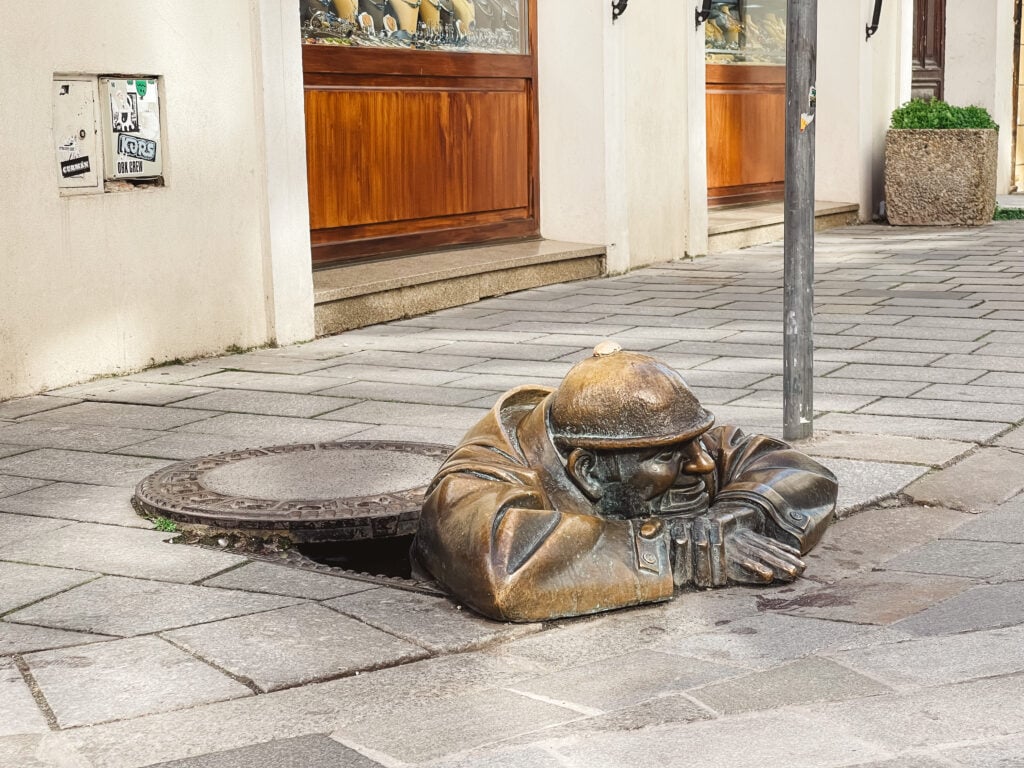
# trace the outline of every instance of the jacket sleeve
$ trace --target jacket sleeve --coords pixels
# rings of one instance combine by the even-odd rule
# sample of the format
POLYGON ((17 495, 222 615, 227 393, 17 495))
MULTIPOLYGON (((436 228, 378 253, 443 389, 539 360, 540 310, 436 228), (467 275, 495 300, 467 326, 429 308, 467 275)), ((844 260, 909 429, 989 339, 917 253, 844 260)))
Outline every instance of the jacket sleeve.
POLYGON ((747 435, 734 426, 722 426, 710 431, 702 438, 706 448, 716 460, 718 477, 718 492, 714 499, 714 504, 730 501, 755 505, 766 513, 770 533, 776 538, 797 548, 804 554, 817 544, 833 517, 838 491, 838 483, 833 473, 815 460, 779 440, 761 435, 747 435))
POLYGON ((523 467, 486 467, 477 462, 475 471, 465 465, 436 481, 425 502, 415 545, 419 561, 458 599, 477 611, 492 618, 511 621, 537 621, 596 612, 641 603, 669 599, 674 591, 667 536, 642 536, 639 523, 553 510, 532 471, 523 467))

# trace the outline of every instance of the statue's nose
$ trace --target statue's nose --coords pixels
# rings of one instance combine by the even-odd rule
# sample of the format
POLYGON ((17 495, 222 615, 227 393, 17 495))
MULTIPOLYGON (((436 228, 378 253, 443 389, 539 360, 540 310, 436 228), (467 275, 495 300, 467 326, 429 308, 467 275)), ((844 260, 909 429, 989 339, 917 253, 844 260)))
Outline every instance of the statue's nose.
POLYGON ((714 470, 715 464, 712 458, 703 448, 699 443, 696 443, 689 455, 688 460, 683 467, 684 472, 690 474, 706 474, 714 470))

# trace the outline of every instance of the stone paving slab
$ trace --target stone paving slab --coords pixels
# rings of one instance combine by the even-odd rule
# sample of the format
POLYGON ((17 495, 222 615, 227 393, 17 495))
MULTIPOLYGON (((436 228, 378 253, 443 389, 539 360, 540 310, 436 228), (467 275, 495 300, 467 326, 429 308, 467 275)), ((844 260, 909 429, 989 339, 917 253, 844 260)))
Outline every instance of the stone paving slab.
POLYGON ((297 600, 293 598, 222 589, 117 577, 103 577, 7 615, 6 620, 56 628, 116 636, 134 636, 249 614, 263 612, 296 604, 297 600))
POLYGON ((97 452, 110 451, 157 437, 161 432, 149 430, 128 429, 90 425, 78 425, 55 423, 41 423, 30 421, 26 421, 0 427, 0 441, 7 443, 19 443, 27 446, 70 449, 79 449, 86 447, 97 452))
POLYGON ((974 586, 976 582, 969 579, 928 575, 883 572, 858 574, 824 587, 808 590, 790 599, 764 600, 765 607, 792 615, 862 624, 886 625, 904 619, 974 586))
MULTIPOLYGON (((879 365, 852 363, 834 370, 826 376, 830 378, 876 379, 905 381, 925 383, 965 384, 980 377, 985 371, 959 368, 947 368, 932 366, 924 367, 893 365, 879 365)), ((816 364, 816 373, 821 374, 816 364)))
POLYGON ((434 427, 442 423, 451 428, 466 431, 488 412, 481 408, 452 407, 393 402, 389 403, 367 401, 331 412, 318 417, 321 421, 325 420, 369 424, 390 424, 406 426, 434 427))
POLYGON ((424 649, 319 605, 304 604, 271 612, 220 621, 165 633, 174 643, 234 674, 251 680, 263 690, 269 691, 421 658, 428 654, 424 649))
POLYGON ((928 468, 913 465, 851 460, 830 458, 822 462, 835 473, 839 481, 839 491, 836 508, 838 514, 843 515, 850 511, 879 501, 897 493, 926 472, 928 468))
POLYGON ((1024 580, 1024 545, 1009 543, 972 541, 948 539, 932 542, 920 548, 899 556, 884 564, 885 569, 947 575, 986 580, 991 582, 1024 580))
POLYGON ((1024 544, 1024 506, 1020 496, 994 510, 972 518, 960 526, 944 535, 944 538, 1024 544))
POLYGON ((336 360, 348 353, 343 351, 333 350, 325 356, 313 354, 311 358, 270 354, 273 350, 259 350, 255 352, 229 356, 217 360, 225 368, 239 371, 290 375, 312 373, 336 364, 336 360))
POLYGON ((1024 628, 1018 626, 1007 628, 911 640, 866 647, 829 654, 831 658, 895 687, 905 689, 954 683, 970 680, 1016 674, 1024 670, 1024 628))
POLYGON ((165 459, 178 461, 194 459, 205 456, 258 447, 266 447, 267 443, 258 435, 245 435, 223 436, 181 432, 164 433, 155 439, 118 449, 118 454, 165 459))
POLYGON ((361 381, 416 385, 442 385, 465 378, 468 374, 461 371, 444 371, 424 370, 363 364, 348 363, 319 371, 318 377, 331 377, 333 381, 327 387, 316 390, 320 392, 328 392, 332 388, 347 382, 361 381))
POLYGON ((380 589, 376 584, 279 565, 256 561, 251 562, 205 581, 203 585, 316 600, 324 600, 354 593, 380 589))
POLYGON ((45 717, 36 705, 35 701, 20 672, 11 660, 0 659, 0 737, 5 737, 24 734, 46 733, 50 730, 45 717))
POLYGON ((6 513, 0 513, 0 550, 6 547, 16 545, 21 542, 28 541, 41 537, 47 533, 72 524, 68 521, 48 519, 31 516, 6 513))
POLYGON ((1001 448, 981 448, 975 453, 947 468, 931 474, 906 488, 906 492, 916 503, 938 505, 969 511, 980 511, 992 508, 1008 500, 1024 489, 1024 454, 1001 448))
POLYGON ((0 444, 0 458, 3 458, 32 450, 34 446, 20 445, 0 444))
POLYGON ((131 505, 132 488, 56 482, 0 500, 0 510, 19 514, 148 529, 152 529, 152 523, 137 515, 131 505))
MULTIPOLYGON (((0 473, 7 473, 40 481, 60 481, 115 486, 132 487, 145 477, 167 465, 166 461, 98 453, 44 448, 0 460, 0 473)), ((44 484, 37 482, 25 484, 13 492, 20 492, 44 484)))
MULTIPOLYGON (((853 379, 820 376, 820 371, 818 377, 814 379, 814 389, 815 397, 819 394, 837 394, 860 395, 875 397, 889 396, 908 397, 931 385, 921 382, 897 381, 873 378, 853 379)), ((781 391, 784 387, 783 376, 771 376, 749 386, 758 389, 781 391)))
POLYGON ((65 647, 113 639, 107 636, 96 635, 11 623, 0 619, 0 656, 65 647))
POLYGON ((59 394, 85 400, 143 405, 161 406, 213 391, 208 388, 166 383, 135 381, 127 379, 104 379, 100 381, 59 389, 59 394))
POLYGON ((859 413, 893 416, 959 419, 970 421, 989 421, 1002 423, 1017 422, 1024 418, 1024 406, 1005 403, 977 402, 915 398, 882 398, 860 409, 859 413))
POLYGON ((320 370, 316 376, 308 375, 296 375, 239 371, 222 371, 202 377, 191 382, 201 386, 222 389, 234 389, 306 394, 336 386, 338 382, 320 370))
MULTIPOLYGON (((176 534, 85 523, 70 523, 42 537, 0 544, 0 560, 10 560, 34 564, 77 569, 107 574, 185 583, 193 582, 244 562, 244 558, 234 554, 165 543, 176 534)), ((41 518, 33 518, 48 523, 62 522, 41 518)))
POLYGON ((226 412, 307 418, 323 414, 356 403, 355 399, 291 393, 244 390, 221 390, 176 403, 175 407, 181 407, 226 412))
POLYGON ((877 695, 891 691, 889 687, 827 659, 810 657, 764 671, 709 684, 689 691, 695 698, 718 713, 725 714, 768 710, 780 707, 877 695))
POLYGON ((982 386, 970 384, 960 385, 932 384, 914 394, 914 397, 946 401, 998 404, 1002 403, 1018 405, 1024 404, 1024 388, 982 386))
POLYGON ((326 736, 313 735, 281 740, 276 740, 238 749, 154 765, 153 768, 254 768, 312 768, 316 766, 331 766, 339 768, 382 768, 380 764, 326 736))
POLYGON ((25 417, 26 421, 117 427, 127 429, 166 430, 189 423, 209 418, 211 414, 205 411, 180 408, 174 409, 154 406, 98 402, 83 402, 55 410, 51 410, 25 417))
POLYGON ((415 403, 448 406, 464 405, 488 396, 494 397, 497 391, 477 388, 462 388, 451 385, 437 386, 375 382, 354 382, 329 389, 321 391, 321 395, 350 398, 353 404, 358 399, 393 402, 415 403))
POLYGON ((503 690, 495 690, 438 702, 412 702, 406 707, 381 718, 371 717, 342 727, 332 733, 332 737, 344 744, 366 748, 406 763, 426 761, 578 718, 579 712, 503 690), (401 740, 393 738, 396 731, 402 734, 401 740))
POLYGON ((709 682, 744 674, 747 670, 743 668, 646 650, 640 650, 631 653, 573 667, 510 686, 510 690, 575 708, 580 711, 593 710, 597 713, 618 710, 689 689, 709 682))
POLYGON ((947 759, 956 761, 956 765, 966 768, 1014 768, 1014 764, 1020 762, 1020 756, 1024 754, 1024 736, 1018 734, 984 743, 944 750, 942 755, 947 759))
POLYGON ((964 420, 859 414, 831 413, 815 420, 815 428, 828 432, 846 432, 926 438, 937 438, 946 440, 980 442, 988 441, 1006 429, 1010 425, 992 422, 975 422, 964 420))
POLYGON ((890 463, 906 463, 942 467, 977 447, 974 443, 895 436, 834 433, 817 433, 812 439, 793 442, 794 446, 800 450, 813 456, 851 459, 865 461, 880 461, 890 463))
POLYGON ((1010 582, 994 585, 982 585, 966 591, 907 619, 894 625, 898 630, 917 636, 947 635, 965 632, 1000 628, 1024 624, 1024 582, 1010 582))
POLYGON ((514 638, 541 630, 540 624, 513 624, 489 620, 457 605, 448 599, 388 588, 382 588, 369 591, 362 591, 327 601, 325 605, 341 613, 434 652, 457 652, 487 643, 514 638))
POLYGON ((1002 446, 1014 449, 1024 449, 1024 427, 1015 427, 1002 435, 994 441, 996 446, 1002 446))
POLYGON ((27 490, 49 484, 49 480, 36 479, 36 478, 0 474, 0 498, 21 493, 27 490))
POLYGON ((247 687, 156 637, 141 637, 27 654, 24 658, 62 729, 199 705, 213 701, 253 695, 247 687))
MULTIPOLYGON (((52 568, 0 561, 0 605, 0 614, 5 614, 15 609, 97 578, 97 574, 81 571, 52 568)), ((6 619, 13 619, 9 614, 6 619)))
POLYGON ((200 422, 189 424, 179 428, 179 432, 194 433, 224 437, 243 437, 262 446, 267 446, 305 442, 323 442, 343 439, 370 428, 370 424, 354 424, 337 421, 311 420, 287 417, 244 414, 226 414, 200 422))
POLYGON ((51 393, 44 395, 38 395, 0 402, 0 419, 13 420, 26 416, 79 403, 81 399, 56 396, 51 393))

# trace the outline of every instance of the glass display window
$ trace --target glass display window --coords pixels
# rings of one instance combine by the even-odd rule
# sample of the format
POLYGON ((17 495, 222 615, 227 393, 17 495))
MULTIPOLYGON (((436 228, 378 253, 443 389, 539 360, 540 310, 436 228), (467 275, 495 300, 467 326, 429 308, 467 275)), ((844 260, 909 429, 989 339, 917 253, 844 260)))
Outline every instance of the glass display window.
POLYGON ((387 49, 509 54, 529 53, 526 17, 526 0, 300 0, 303 43, 308 44, 387 49))
POLYGON ((716 64, 741 64, 784 65, 786 54, 786 0, 722 0, 713 4, 710 16, 705 25, 706 62, 716 64))

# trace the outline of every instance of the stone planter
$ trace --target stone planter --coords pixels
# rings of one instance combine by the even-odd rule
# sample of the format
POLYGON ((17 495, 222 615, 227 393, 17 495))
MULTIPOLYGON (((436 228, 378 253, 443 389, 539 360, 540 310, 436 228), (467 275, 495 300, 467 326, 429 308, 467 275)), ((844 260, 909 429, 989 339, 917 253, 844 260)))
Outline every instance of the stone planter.
POLYGON ((990 129, 889 129, 886 138, 885 167, 886 215, 891 225, 936 225, 977 226, 991 222, 996 205, 997 131, 990 129))

